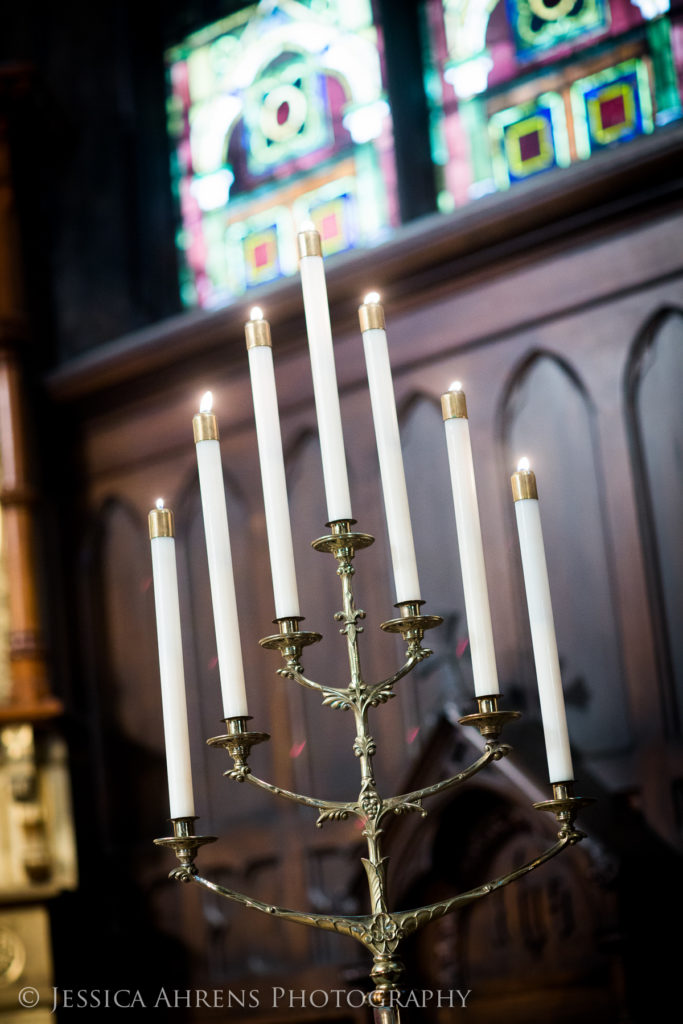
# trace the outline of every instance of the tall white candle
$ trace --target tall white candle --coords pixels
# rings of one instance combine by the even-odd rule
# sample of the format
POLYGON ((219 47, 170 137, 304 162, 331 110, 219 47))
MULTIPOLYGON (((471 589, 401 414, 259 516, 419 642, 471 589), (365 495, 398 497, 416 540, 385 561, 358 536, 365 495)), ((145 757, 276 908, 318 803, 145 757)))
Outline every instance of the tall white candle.
POLYGON ((420 601, 421 597, 408 500, 395 400, 388 350, 384 313, 377 293, 370 293, 358 310, 363 341, 380 469, 393 569, 397 604, 420 601))
POLYGON ((300 615, 280 425, 278 411, 269 323, 263 317, 260 309, 256 306, 251 313, 251 319, 245 326, 257 435, 275 605, 276 618, 296 618, 300 615))
POLYGON ((248 715, 232 559, 217 422, 212 409, 212 394, 208 391, 203 397, 199 413, 193 417, 193 428, 196 450, 207 552, 218 660, 224 717, 244 717, 248 715))
POLYGON ((551 600, 535 474, 530 470, 528 459, 522 459, 511 479, 516 515, 540 700, 550 779, 551 783, 565 782, 574 780, 551 600))
POLYGON ((194 807, 182 648, 173 516, 172 511, 164 507, 160 498, 156 506, 148 515, 152 560, 157 631, 170 805, 170 817, 194 817, 194 807))
POLYGON ((456 525, 476 697, 497 695, 499 690, 480 523, 465 393, 459 382, 455 382, 441 400, 446 437, 455 513, 456 525))
POLYGON ((311 224, 305 224, 297 236, 302 288, 324 478, 328 518, 330 522, 352 519, 352 515, 333 347, 327 294, 321 247, 320 235, 311 224))

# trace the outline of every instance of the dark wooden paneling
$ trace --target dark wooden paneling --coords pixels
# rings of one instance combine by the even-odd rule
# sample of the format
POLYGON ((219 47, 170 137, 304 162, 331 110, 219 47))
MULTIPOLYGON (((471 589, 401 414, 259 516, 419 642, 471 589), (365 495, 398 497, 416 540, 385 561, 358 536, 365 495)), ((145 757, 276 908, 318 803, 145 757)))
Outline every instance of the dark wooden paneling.
POLYGON ((679 626, 683 603, 683 548, 680 542, 680 525, 683 518, 683 418, 680 401, 683 370, 683 314, 675 309, 658 312, 636 341, 627 367, 626 384, 626 415, 633 446, 633 470, 636 483, 636 503, 643 533, 643 542, 646 553, 653 615, 657 636, 661 694, 670 730, 680 734, 683 717, 683 632, 679 626))

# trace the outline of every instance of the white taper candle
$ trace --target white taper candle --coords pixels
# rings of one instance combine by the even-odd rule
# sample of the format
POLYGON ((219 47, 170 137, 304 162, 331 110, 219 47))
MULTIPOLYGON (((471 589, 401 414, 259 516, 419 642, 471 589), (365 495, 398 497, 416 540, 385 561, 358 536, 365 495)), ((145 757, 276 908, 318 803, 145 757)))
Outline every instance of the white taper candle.
POLYGON ((302 288, 323 470, 328 520, 332 522, 351 519, 352 515, 331 329, 325 277, 319 232, 312 225, 304 225, 297 237, 302 288))
POLYGON ((211 391, 203 396, 200 412, 193 417, 193 429, 196 449, 209 573, 224 717, 246 717, 248 713, 229 531, 217 421, 212 409, 211 391))
POLYGON ((522 459, 511 478, 532 638, 549 772, 550 783, 573 781, 574 777, 569 741, 557 646, 535 475, 530 469, 528 460, 522 459))
POLYGON ((397 604, 421 601, 421 597, 396 408, 385 327, 384 312, 376 293, 370 293, 358 310, 363 340, 385 508, 393 568, 397 604))
POLYGON ((499 691, 480 522, 465 393, 458 381, 441 398, 453 495, 458 542, 475 691, 475 697, 498 695, 499 691))
POLYGON ((162 700, 170 807, 170 817, 194 817, 194 806, 181 634, 173 516, 171 510, 163 507, 161 498, 148 516, 151 547, 162 700))
POLYGON ((282 445, 274 372, 269 323, 263 317, 260 309, 256 306, 251 313, 251 319, 245 326, 257 435, 275 605, 276 618, 298 618, 300 615, 282 445))

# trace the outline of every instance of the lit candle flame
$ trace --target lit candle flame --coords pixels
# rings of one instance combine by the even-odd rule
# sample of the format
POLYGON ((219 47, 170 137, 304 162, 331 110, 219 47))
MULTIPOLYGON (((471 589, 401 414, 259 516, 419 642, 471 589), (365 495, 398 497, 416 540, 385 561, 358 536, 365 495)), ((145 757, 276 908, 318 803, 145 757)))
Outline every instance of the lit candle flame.
POLYGON ((462 392, 462 383, 458 380, 451 382, 449 389, 450 392, 462 392))
POLYGON ((158 510, 162 510, 164 507, 164 499, 162 498, 158 498, 155 503, 158 510))
POLYGON ((380 295, 376 292, 371 292, 366 295, 364 299, 364 304, 379 304, 380 300, 380 295))
POLYGON ((520 472, 526 472, 530 471, 530 460, 526 457, 521 457, 518 462, 517 469, 520 472))
POLYGON ((299 233, 316 230, 314 223, 310 220, 306 220, 301 224, 299 229, 299 233))
POLYGON ((213 397, 211 391, 206 391, 202 397, 200 404, 200 413, 209 413, 212 411, 213 397))
POLYGON ((258 321, 263 319, 263 312, 261 308, 256 306, 251 309, 250 314, 250 319, 253 321, 258 321))

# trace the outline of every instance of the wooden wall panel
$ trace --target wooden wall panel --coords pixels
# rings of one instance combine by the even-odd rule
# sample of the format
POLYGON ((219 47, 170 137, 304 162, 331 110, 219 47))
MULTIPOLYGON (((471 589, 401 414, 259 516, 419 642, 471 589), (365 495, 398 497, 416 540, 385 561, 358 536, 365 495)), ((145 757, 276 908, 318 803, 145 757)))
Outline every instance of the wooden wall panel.
POLYGON ((99 668, 99 689, 95 696, 102 718, 107 756, 107 787, 109 810, 109 839, 115 845, 128 828, 134 828, 136 835, 147 828, 149 806, 158 807, 158 822, 168 813, 167 800, 159 801, 159 794, 166 794, 163 729, 158 687, 158 667, 148 637, 154 630, 153 597, 143 523, 124 501, 112 499, 100 511, 101 596, 103 601, 102 631, 95 639, 99 668))
POLYGON ((626 415, 633 446, 633 470, 636 486, 636 501, 646 552, 650 594, 657 630, 661 696, 671 733, 680 733, 683 722, 683 632, 679 626, 683 603, 683 547, 680 540, 680 531, 683 518, 683 418, 680 401, 683 383, 683 313, 675 310, 665 310, 658 313, 636 341, 627 367, 626 384, 626 415))

